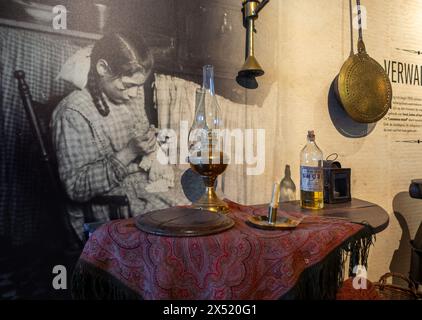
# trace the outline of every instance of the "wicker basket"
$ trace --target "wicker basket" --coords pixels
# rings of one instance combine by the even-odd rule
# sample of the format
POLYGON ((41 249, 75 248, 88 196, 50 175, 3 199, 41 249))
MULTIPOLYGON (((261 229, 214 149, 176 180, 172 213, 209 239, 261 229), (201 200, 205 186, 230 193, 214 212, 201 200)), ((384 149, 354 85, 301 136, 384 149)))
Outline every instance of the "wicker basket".
POLYGON ((374 284, 379 295, 383 300, 415 300, 422 299, 421 295, 417 293, 416 287, 414 282, 405 276, 401 274, 395 273, 387 273, 380 278, 379 282, 374 283, 374 284), (399 278, 403 280, 408 284, 408 288, 403 287, 391 284, 387 284, 387 278, 399 278))

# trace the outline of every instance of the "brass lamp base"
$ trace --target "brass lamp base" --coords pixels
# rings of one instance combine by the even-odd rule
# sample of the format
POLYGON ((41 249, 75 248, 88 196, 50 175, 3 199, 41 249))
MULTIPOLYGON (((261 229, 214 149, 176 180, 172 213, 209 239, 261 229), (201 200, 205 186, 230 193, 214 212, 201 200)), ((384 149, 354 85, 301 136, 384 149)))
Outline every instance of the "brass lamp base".
POLYGON ((205 210, 218 213, 226 214, 230 212, 228 205, 218 197, 215 191, 215 182, 218 176, 226 170, 228 162, 227 157, 221 152, 208 155, 204 158, 200 155, 196 157, 190 157, 189 160, 192 169, 202 177, 206 190, 203 196, 199 200, 192 204, 193 208, 205 210))
POLYGON ((206 210, 219 213, 226 214, 230 212, 229 205, 228 207, 227 203, 218 198, 218 197, 215 191, 214 187, 206 187, 206 191, 205 193, 197 202, 193 203, 192 207, 196 209, 206 210))

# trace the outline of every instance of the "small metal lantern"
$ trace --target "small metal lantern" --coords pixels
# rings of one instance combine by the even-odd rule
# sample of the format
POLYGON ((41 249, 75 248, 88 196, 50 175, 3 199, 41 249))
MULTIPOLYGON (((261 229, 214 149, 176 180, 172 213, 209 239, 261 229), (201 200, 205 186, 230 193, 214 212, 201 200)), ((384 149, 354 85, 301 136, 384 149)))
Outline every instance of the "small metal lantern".
POLYGON ((351 168, 341 168, 340 162, 336 161, 324 161, 324 202, 329 204, 342 203, 351 201, 351 168))

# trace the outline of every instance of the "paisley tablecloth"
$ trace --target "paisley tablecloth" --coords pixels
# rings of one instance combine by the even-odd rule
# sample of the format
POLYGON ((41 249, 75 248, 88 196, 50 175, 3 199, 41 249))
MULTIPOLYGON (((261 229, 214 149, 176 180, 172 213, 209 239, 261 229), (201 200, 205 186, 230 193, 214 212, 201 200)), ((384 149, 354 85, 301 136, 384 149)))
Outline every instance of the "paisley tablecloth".
MULTIPOLYGON (((92 235, 85 247, 74 272, 72 282, 72 294, 75 299, 148 299, 226 300, 323 299, 334 299, 343 278, 343 266, 345 254, 352 253, 351 260, 357 263, 365 263, 373 234, 364 226, 342 220, 308 215, 295 230, 269 231, 252 228, 245 223, 249 215, 266 215, 266 208, 240 205, 230 202, 231 216, 235 222, 235 226, 226 232, 209 236, 176 238, 152 235, 140 231, 135 225, 134 219, 114 221, 103 226, 92 235)), ((287 214, 297 216, 302 214, 291 212, 278 212, 282 215, 287 214)))

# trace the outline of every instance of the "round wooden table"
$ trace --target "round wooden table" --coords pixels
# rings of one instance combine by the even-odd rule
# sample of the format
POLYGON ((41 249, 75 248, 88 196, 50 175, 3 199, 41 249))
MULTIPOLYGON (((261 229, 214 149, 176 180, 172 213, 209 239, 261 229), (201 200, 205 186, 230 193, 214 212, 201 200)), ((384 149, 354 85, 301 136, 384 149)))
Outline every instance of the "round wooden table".
POLYGON ((373 229, 374 233, 380 233, 388 227, 389 221, 389 214, 381 207, 373 203, 354 198, 350 202, 335 204, 324 204, 324 209, 319 210, 303 209, 300 205, 300 201, 285 202, 280 204, 279 210, 293 211, 300 212, 305 214, 322 216, 326 217, 339 218, 358 223, 368 223, 373 229))

